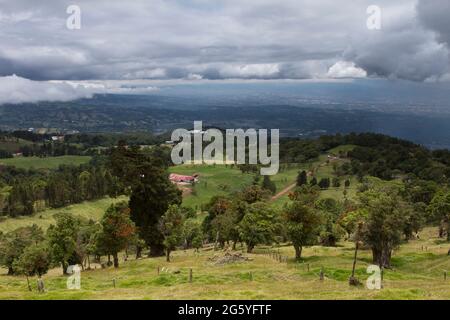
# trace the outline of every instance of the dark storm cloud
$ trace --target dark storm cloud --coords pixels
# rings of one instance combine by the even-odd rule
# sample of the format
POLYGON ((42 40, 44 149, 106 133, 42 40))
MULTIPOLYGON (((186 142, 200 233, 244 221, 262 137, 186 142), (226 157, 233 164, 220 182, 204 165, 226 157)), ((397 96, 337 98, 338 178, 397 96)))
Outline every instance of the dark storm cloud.
POLYGON ((428 28, 435 31, 438 35, 439 41, 445 42, 447 45, 450 44, 450 1, 446 0, 438 0, 428 1, 420 0, 417 7, 418 16, 421 22, 428 28))
POLYGON ((449 24, 446 19, 448 15, 448 1, 380 0, 377 4, 382 8, 382 30, 371 31, 366 28, 366 9, 373 1, 346 2, 331 0, 219 0, 215 1, 199 0, 139 0, 133 1, 105 0, 91 1, 85 0, 65 1, 0 0, 0 77, 13 74, 35 80, 63 79, 70 80, 107 79, 299 79, 341 77, 381 76, 421 81, 431 79, 437 80, 448 72, 449 64, 448 54, 449 24), (82 14, 82 30, 69 30, 65 27, 67 5, 79 4, 82 14))

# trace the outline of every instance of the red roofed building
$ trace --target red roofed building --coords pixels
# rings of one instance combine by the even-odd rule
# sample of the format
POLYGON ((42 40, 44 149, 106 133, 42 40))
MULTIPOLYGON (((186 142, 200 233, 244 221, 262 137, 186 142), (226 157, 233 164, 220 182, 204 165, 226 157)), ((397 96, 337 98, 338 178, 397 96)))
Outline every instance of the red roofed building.
POLYGON ((189 176, 185 175, 181 175, 173 173, 171 174, 170 174, 169 178, 171 182, 179 184, 190 184, 194 183, 198 181, 198 175, 189 176))

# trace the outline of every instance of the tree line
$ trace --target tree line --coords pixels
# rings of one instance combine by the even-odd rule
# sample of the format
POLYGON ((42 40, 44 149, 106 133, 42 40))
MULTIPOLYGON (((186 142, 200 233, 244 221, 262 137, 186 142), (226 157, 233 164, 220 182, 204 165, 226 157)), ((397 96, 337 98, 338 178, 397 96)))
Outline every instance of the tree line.
POLYGON ((0 178, 0 189, 4 188, 8 191, 0 195, 0 214, 7 215, 13 217, 24 215, 31 215, 47 207, 58 208, 72 204, 79 203, 88 200, 93 200, 102 198, 108 195, 112 196, 116 196, 123 192, 117 188, 116 177, 113 176, 107 166, 94 162, 78 166, 67 165, 61 166, 55 170, 29 170, 19 169, 12 167, 3 167, 0 178))

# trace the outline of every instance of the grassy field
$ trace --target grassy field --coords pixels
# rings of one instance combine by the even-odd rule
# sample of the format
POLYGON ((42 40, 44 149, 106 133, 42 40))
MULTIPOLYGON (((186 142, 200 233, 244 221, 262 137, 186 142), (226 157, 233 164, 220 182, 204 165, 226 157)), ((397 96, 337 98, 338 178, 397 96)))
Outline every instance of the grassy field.
POLYGON ((11 153, 15 153, 19 152, 21 147, 34 145, 33 144, 33 143, 29 141, 21 139, 11 138, 13 139, 0 140, 0 149, 11 153))
POLYGON ((112 203, 128 199, 125 197, 120 197, 116 199, 107 198, 95 201, 85 202, 58 209, 50 209, 37 213, 32 216, 27 216, 15 218, 5 218, 0 221, 0 231, 5 232, 11 231, 17 228, 35 224, 45 229, 54 222, 54 214, 61 212, 68 212, 81 217, 89 219, 98 220, 101 218, 105 211, 112 203))
POLYGON ((244 254, 250 261, 215 266, 209 259, 215 255, 223 255, 224 252, 205 249, 197 253, 191 250, 174 252, 171 263, 164 262, 164 258, 149 258, 138 260, 121 261, 120 269, 109 268, 104 270, 98 269, 82 272, 81 277, 81 290, 66 290, 67 277, 60 275, 61 269, 53 269, 44 277, 47 293, 37 294, 35 279, 31 280, 34 290, 28 292, 25 278, 0 275, 0 299, 450 299, 450 278, 444 281, 443 274, 444 270, 450 270, 450 256, 447 256, 448 244, 441 244, 435 237, 438 231, 434 228, 428 228, 422 232, 421 239, 409 242, 393 253, 393 269, 384 271, 383 290, 368 290, 364 284, 368 276, 366 269, 371 262, 370 251, 361 250, 358 258, 356 274, 364 286, 359 287, 349 287, 348 280, 351 270, 354 244, 347 242, 340 243, 338 247, 330 248, 316 246, 304 248, 304 260, 298 263, 293 260, 293 250, 291 246, 274 247, 273 250, 291 258, 286 262, 279 262, 269 256, 260 253, 262 248, 256 248, 254 254, 244 254), (189 268, 193 268, 193 282, 189 284, 188 277, 189 268), (318 275, 322 267, 326 278, 321 282, 318 275), (112 287, 114 278, 116 283, 116 288, 112 287), (158 266, 162 273, 156 274, 158 266))
POLYGON ((225 195, 235 191, 239 191, 246 186, 251 184, 254 176, 250 174, 242 174, 240 170, 236 168, 231 168, 231 166, 219 165, 180 165, 182 166, 171 167, 169 172, 184 175, 188 175, 199 174, 199 182, 192 188, 192 193, 184 197, 183 201, 183 205, 199 209, 201 205, 207 203, 214 195, 225 195))
POLYGON ((53 169, 57 168, 61 165, 73 165, 77 166, 86 163, 90 161, 91 157, 87 156, 62 156, 58 157, 48 157, 44 158, 34 157, 22 157, 6 159, 0 159, 0 164, 14 166, 18 168, 27 169, 33 168, 36 169, 53 169))
MULTIPOLYGON (((340 159, 333 162, 327 162, 327 154, 323 154, 315 161, 309 164, 302 165, 297 168, 288 171, 288 181, 295 181, 299 170, 315 170, 314 174, 318 181, 322 178, 331 178, 335 177, 333 166, 334 162, 340 165, 347 160, 343 159, 340 159)), ((355 198, 359 183, 354 176, 339 176, 341 187, 331 187, 325 190, 321 190, 320 194, 320 198, 332 198, 338 200, 342 200, 344 196, 344 189, 347 193, 347 198, 351 199, 355 198), (346 188, 343 186, 346 179, 350 179, 350 187, 346 188)), ((288 200, 288 196, 287 194, 274 201, 273 205, 277 208, 281 208, 288 200)), ((345 145, 330 150, 329 153, 338 154, 339 150, 346 151, 350 150, 354 147, 350 145, 345 145)), ((282 175, 282 173, 279 174, 272 179, 276 182, 277 177, 282 175)), ((281 190, 278 186, 277 184, 277 190, 281 190)))
MULTIPOLYGON (((225 251, 215 251, 208 247, 196 252, 192 250, 178 250, 173 253, 172 262, 167 263, 164 258, 149 258, 125 261, 121 255, 120 269, 108 268, 100 271, 100 265, 94 265, 92 270, 82 272, 81 280, 82 290, 67 290, 66 285, 67 277, 62 276, 59 268, 51 270, 44 278, 47 292, 41 295, 36 292, 36 279, 32 279, 33 292, 28 291, 25 277, 7 276, 4 270, 0 270, 0 299, 450 299, 450 277, 444 281, 444 272, 450 271, 450 257, 447 253, 450 245, 437 238, 437 228, 427 228, 420 234, 420 240, 414 240, 404 244, 393 253, 392 268, 384 273, 383 290, 368 290, 364 284, 369 275, 365 271, 371 263, 371 253, 367 250, 359 250, 356 274, 363 285, 359 287, 350 287, 347 282, 351 272, 354 249, 353 242, 342 241, 337 247, 312 246, 304 248, 302 262, 295 262, 293 248, 288 244, 270 247, 259 246, 250 254, 242 253, 251 260, 217 266, 210 260, 215 256, 223 256, 225 251), (268 249, 288 258, 287 262, 280 262, 263 253, 268 249), (193 283, 189 282, 188 277, 191 267, 193 271, 193 283), (322 282, 318 274, 323 267, 325 278, 322 282), (114 289, 113 278, 116 285, 114 289)), ((171 172, 182 174, 199 174, 200 181, 195 188, 195 192, 184 197, 184 205, 198 208, 214 195, 231 193, 251 184, 255 174, 242 174, 239 169, 223 166, 190 166, 171 167, 171 172)), ((125 200, 124 196, 120 199, 104 199, 55 210, 47 210, 31 217, 0 221, 0 231, 8 231, 18 227, 35 223, 45 228, 52 223, 54 213, 67 211, 86 218, 99 219, 107 207, 114 201, 125 200)), ((313 163, 287 169, 272 177, 279 191, 295 182, 298 171, 315 169, 316 178, 333 177, 333 162, 327 162, 327 155, 323 155, 313 163)), ((348 177, 341 177, 341 187, 321 191, 321 197, 343 198, 344 180, 348 177)), ((358 184, 355 178, 349 177, 352 185, 347 190, 347 198, 355 197, 358 184)), ((271 203, 276 207, 281 207, 289 199, 286 195, 271 203)), ((374 178, 372 183, 388 183, 374 178)))
MULTIPOLYGON (((218 165, 214 166, 206 165, 188 165, 169 168, 171 172, 190 175, 196 173, 200 174, 200 181, 195 187, 195 192, 184 197, 183 201, 183 205, 190 206, 199 210, 201 205, 206 203, 215 195, 226 195, 241 190, 252 183, 254 178, 254 174, 242 174, 240 170, 230 166, 218 165)), ((58 209, 50 209, 37 213, 30 217, 8 218, 0 219, 0 231, 9 231, 19 227, 34 224, 47 228, 53 221, 53 215, 58 212, 62 212, 66 211, 77 215, 96 220, 101 217, 105 210, 114 200, 106 198, 98 201, 86 202, 58 209)), ((281 191, 286 187, 294 183, 299 170, 306 169, 306 166, 294 167, 280 171, 277 175, 270 177, 277 187, 277 191, 281 191)), ((281 206, 288 200, 287 195, 277 200, 274 204, 281 206)), ((28 160, 28 158, 18 158, 10 160, 28 160)), ((322 193, 333 192, 331 189, 322 193)), ((56 159, 54 158, 45 158, 48 159, 56 159)))
MULTIPOLYGON (((240 170, 235 167, 220 165, 183 165, 170 168, 170 172, 185 175, 199 174, 199 181, 193 189, 195 191, 185 196, 183 202, 184 205, 200 209, 201 204, 206 204, 214 195, 225 195, 242 190, 243 188, 252 184, 255 174, 243 174, 240 170)), ((292 168, 281 171, 277 175, 270 177, 276 186, 278 191, 295 182, 299 168, 292 168)))
MULTIPOLYGON (((193 193, 184 195, 183 205, 199 209, 201 205, 207 203, 212 196, 217 195, 226 195, 240 190, 244 187, 250 185, 253 181, 255 174, 242 174, 239 169, 223 165, 183 165, 170 168, 170 172, 179 174, 188 175, 199 174, 199 182, 195 187, 193 193)), ((275 184, 278 192, 291 185, 295 182, 299 171, 304 170, 308 171, 314 168, 317 179, 326 178, 331 178, 334 176, 333 167, 333 162, 327 163, 327 154, 323 154, 315 161, 310 163, 304 164, 293 165, 287 169, 281 170, 275 175, 270 177, 275 184)), ((329 197, 337 199, 342 199, 344 190, 344 182, 347 178, 351 181, 351 185, 347 190, 347 198, 353 198, 356 194, 358 182, 354 176, 344 176, 340 177, 341 187, 337 188, 331 187, 329 189, 321 191, 321 198, 329 197)), ((329 153, 337 155, 341 151, 347 152, 355 147, 351 145, 345 145, 330 150, 329 153)), ((274 207, 280 207, 289 199, 287 194, 274 201, 274 207)), ((341 159, 334 161, 341 165, 345 160, 341 159)))

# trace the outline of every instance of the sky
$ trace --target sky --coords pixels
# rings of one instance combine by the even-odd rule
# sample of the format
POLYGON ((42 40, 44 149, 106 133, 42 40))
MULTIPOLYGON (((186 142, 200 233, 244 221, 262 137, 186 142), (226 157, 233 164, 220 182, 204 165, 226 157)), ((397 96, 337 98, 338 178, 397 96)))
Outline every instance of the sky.
POLYGON ((356 81, 371 79, 383 79, 419 83, 435 83, 443 87, 450 85, 450 0, 361 0, 357 1, 313 0, 99 0, 39 0, 0 0, 0 103, 68 100, 91 97, 94 93, 132 93, 141 94, 158 92, 163 82, 170 83, 272 81, 356 81), (67 28, 67 22, 74 22, 72 12, 67 12, 69 5, 76 5, 80 10, 80 29, 67 28), (373 11, 367 11, 372 4, 380 9, 380 28, 372 29, 367 26, 368 19, 373 18, 373 11))

